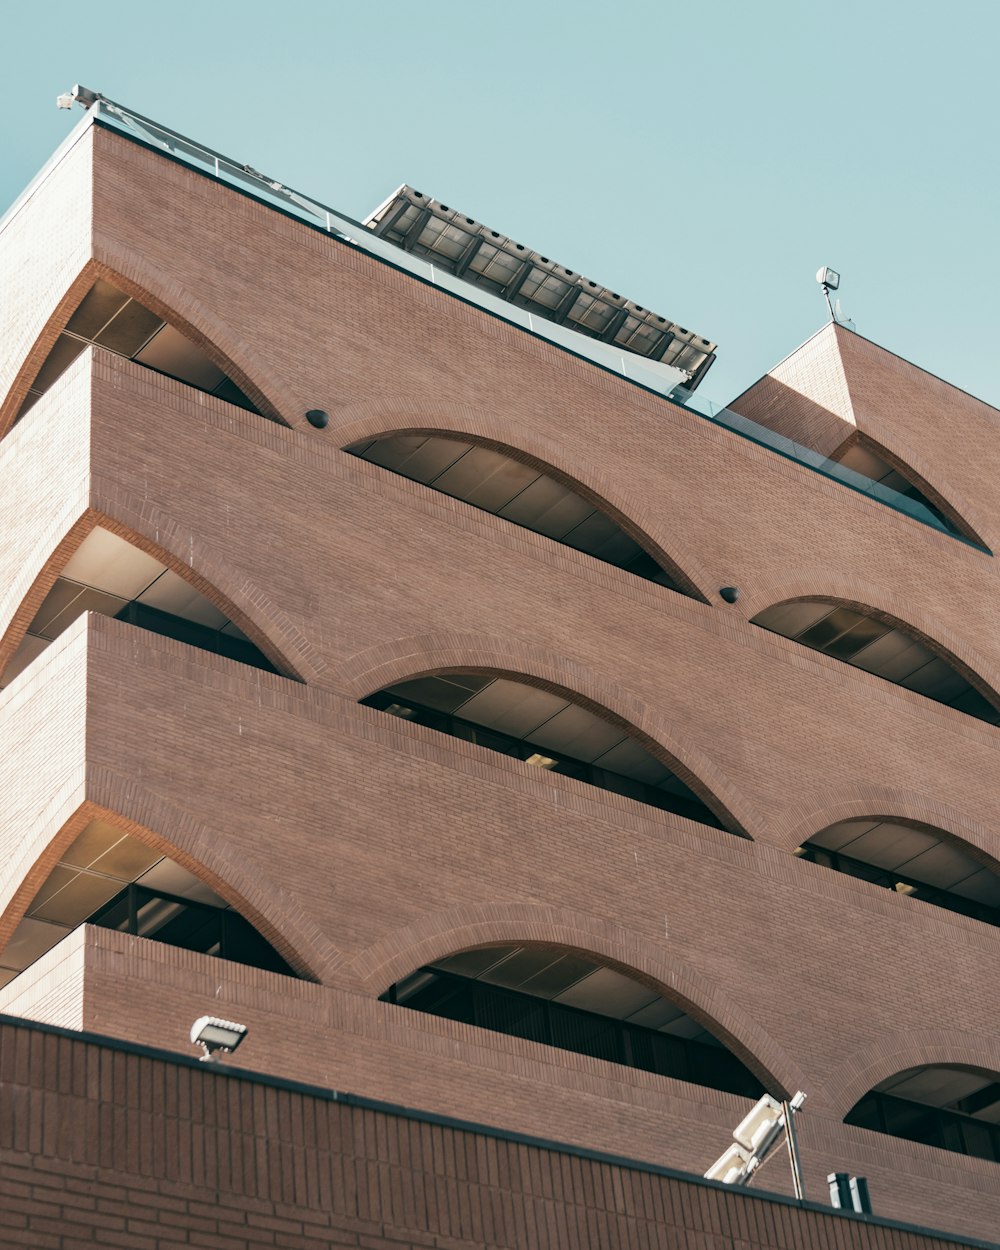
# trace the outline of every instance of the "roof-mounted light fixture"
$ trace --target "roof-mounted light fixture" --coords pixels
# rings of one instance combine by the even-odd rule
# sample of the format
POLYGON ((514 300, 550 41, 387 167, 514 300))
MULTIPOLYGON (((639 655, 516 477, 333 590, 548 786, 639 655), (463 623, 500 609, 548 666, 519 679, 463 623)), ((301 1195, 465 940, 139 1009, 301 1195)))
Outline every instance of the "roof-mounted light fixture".
POLYGON ((824 266, 817 271, 816 281, 821 285, 832 322, 837 320, 830 298, 830 291, 839 289, 840 274, 829 267, 824 266))
POLYGON ((87 110, 104 97, 98 92, 92 90, 80 84, 75 84, 70 91, 57 96, 57 107, 61 109, 71 109, 74 103, 78 103, 87 110))
POLYGON ((735 1141, 704 1175, 706 1179, 718 1181, 724 1184, 747 1185, 776 1141, 783 1136, 787 1144, 795 1195, 801 1201, 804 1197, 801 1168, 792 1117, 801 1107, 807 1095, 799 1090, 790 1101, 780 1102, 766 1094, 759 1100, 733 1133, 735 1141))
POLYGON ((196 1020, 192 1026, 190 1036, 192 1044, 201 1045, 205 1053, 201 1058, 203 1062, 220 1062, 222 1054, 229 1054, 236 1050, 247 1035, 248 1029, 245 1025, 209 1016, 203 1016, 196 1020))

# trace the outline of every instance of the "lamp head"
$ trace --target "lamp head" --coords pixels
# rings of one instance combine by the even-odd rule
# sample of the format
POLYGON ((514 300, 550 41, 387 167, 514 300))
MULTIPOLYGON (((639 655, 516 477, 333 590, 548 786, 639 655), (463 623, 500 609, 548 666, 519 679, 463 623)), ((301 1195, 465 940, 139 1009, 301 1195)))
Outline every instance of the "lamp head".
POLYGON ((89 109, 100 100, 104 98, 101 94, 90 89, 80 84, 75 84, 70 91, 57 96, 57 107, 61 109, 71 109, 74 102, 79 103, 82 107, 89 109))
POLYGON ((201 1060, 211 1062, 220 1062, 216 1055, 233 1053, 243 1041, 248 1031, 247 1026, 238 1023, 209 1016, 203 1016, 196 1020, 191 1028, 190 1039, 193 1044, 202 1046, 205 1052, 201 1060))
POLYGON ((754 1157, 739 1145, 734 1143, 726 1151, 704 1174, 705 1179, 718 1181, 724 1184, 740 1184, 749 1174, 754 1157))

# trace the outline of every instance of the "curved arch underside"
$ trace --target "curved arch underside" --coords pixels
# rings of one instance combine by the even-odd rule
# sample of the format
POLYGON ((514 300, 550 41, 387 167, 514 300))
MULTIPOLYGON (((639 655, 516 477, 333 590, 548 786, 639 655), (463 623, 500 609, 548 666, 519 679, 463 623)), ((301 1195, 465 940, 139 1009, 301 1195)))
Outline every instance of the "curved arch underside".
POLYGON ((917 480, 913 469, 900 462, 890 463, 888 452, 868 436, 858 433, 848 445, 833 456, 835 462, 878 484, 886 487, 921 505, 948 531, 981 545, 983 540, 976 532, 945 499, 932 491, 928 485, 917 480))
POLYGON ((0 688, 8 684, 39 655, 83 612, 95 611, 273 673, 277 669, 232 621, 188 582, 154 558, 105 528, 96 526, 88 535, 61 571, 0 678, 0 688))
POLYGON ((922 695, 991 724, 1000 724, 1000 710, 965 678, 948 659, 900 627, 855 607, 848 607, 833 600, 811 599, 776 604, 755 616, 752 623, 922 695))
POLYGON ((402 432, 363 440, 344 448, 349 453, 421 483, 589 555, 682 594, 694 596, 679 570, 671 572, 620 527, 606 511, 536 464, 528 464, 500 450, 454 436, 402 432))
POLYGON ((394 984, 381 996, 384 1000, 426 1013, 681 1080, 755 1098, 764 1092, 758 1078, 708 1030, 652 987, 577 951, 534 943, 479 947, 442 958, 394 984))
POLYGON ((1000 927, 1000 876, 958 840, 943 831, 905 821, 872 818, 840 821, 814 834, 795 852, 805 859, 908 896, 1000 927))
POLYGON ((940 1064, 913 1068, 894 1074, 865 1094, 845 1117, 845 1123, 946 1150, 1000 1163, 1000 1073, 965 1066, 940 1064))
POLYGON ((270 943, 210 887, 157 849, 99 818, 91 821, 71 844, 38 891, 0 954, 0 987, 9 983, 82 924, 88 923, 291 976, 297 975, 270 943))
POLYGON ((259 415, 265 416, 226 373, 213 362, 204 351, 168 322, 105 279, 97 279, 68 321, 34 378, 15 421, 20 419, 89 345, 102 348, 259 415))
POLYGON ((605 719, 566 696, 514 678, 490 673, 453 671, 399 682, 361 700, 364 704, 523 761, 543 770, 555 772, 717 828, 724 827, 718 817, 668 766, 653 756, 626 727, 605 719))

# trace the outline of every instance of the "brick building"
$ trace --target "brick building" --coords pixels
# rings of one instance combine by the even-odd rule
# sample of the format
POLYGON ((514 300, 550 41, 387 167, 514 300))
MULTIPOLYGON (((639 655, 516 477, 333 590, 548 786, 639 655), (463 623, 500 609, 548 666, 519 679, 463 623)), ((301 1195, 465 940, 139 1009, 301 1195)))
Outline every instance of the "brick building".
POLYGON ((992 601, 999 493, 995 410, 839 325, 828 325, 723 411, 700 400, 715 344, 405 186, 360 224, 107 101, 94 98, 78 127, 2 222, 0 754, 0 1151, 3 1245, 482 1245, 907 1246, 990 1243, 1000 1225, 1000 870, 996 829, 1000 654, 992 601), (792 1201, 786 1165, 770 1160, 748 1194, 699 1181, 757 1096, 809 1095, 798 1121, 807 1203, 792 1201), (189 1024, 205 1012, 246 1023, 250 1034, 226 1071, 190 1059, 189 1024), (832 1171, 868 1176, 875 1219, 823 1211, 832 1171))

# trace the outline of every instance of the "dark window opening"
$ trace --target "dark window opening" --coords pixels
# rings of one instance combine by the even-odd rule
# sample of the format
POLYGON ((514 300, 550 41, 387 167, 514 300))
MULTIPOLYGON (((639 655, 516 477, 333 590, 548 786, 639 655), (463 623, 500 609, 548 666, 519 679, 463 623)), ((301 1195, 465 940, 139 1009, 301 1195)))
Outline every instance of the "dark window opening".
MULTIPOLYGON (((935 886, 898 870, 879 866, 807 842, 795 853, 808 861, 874 884, 895 892, 1000 928, 1000 908, 956 893, 951 889, 935 886)), ((970 860, 970 874, 993 877, 984 868, 970 860)), ((990 893, 1000 893, 1000 882, 994 878, 990 883, 978 884, 980 889, 992 887, 990 893)))
POLYGON ((902 629, 879 619, 868 613, 818 600, 775 605, 758 614, 752 623, 945 705, 994 725, 1000 723, 1000 711, 959 673, 949 661, 902 629))
POLYGON ((759 1080, 735 1055, 717 1044, 669 1034, 651 1028, 451 973, 429 966, 390 988, 381 998, 415 1010, 668 1077, 756 1099, 765 1092, 759 1080))
POLYGON ((150 939, 167 945, 216 957, 288 976, 297 975, 270 943, 238 912, 155 891, 135 884, 131 884, 88 919, 96 926, 150 939))
POLYGON ((1000 1124, 972 1117, 955 1110, 927 1105, 874 1090, 864 1096, 845 1118, 845 1123, 965 1155, 1000 1162, 1000 1124))
POLYGON ((92 611, 129 622, 152 632, 272 673, 278 671, 256 645, 221 611, 187 581, 154 558, 108 530, 96 526, 73 555, 43 601, 0 680, 0 688, 20 673, 83 612, 92 611))
POLYGON ((35 895, 8 941, 0 950, 0 987, 8 984, 61 943, 82 924, 88 923, 288 975, 297 975, 270 943, 201 878, 164 854, 162 848, 139 839, 118 826, 98 818, 89 822, 61 857, 35 895))
POLYGON ((516 460, 503 452, 449 436, 395 434, 356 443, 344 449, 349 453, 491 513, 621 569, 685 595, 691 595, 666 570, 601 509, 539 469, 516 460))
POLYGON ((833 461, 859 474, 880 486, 896 492, 903 497, 914 501, 928 511, 939 524, 940 528, 954 535, 965 538, 971 537, 953 520, 942 512, 905 473, 892 467, 867 439, 860 438, 846 450, 836 455, 833 461))
POLYGON ((202 349, 168 323, 110 283, 99 279, 87 294, 72 316, 43 363, 18 414, 19 420, 88 346, 97 346, 256 414, 264 415, 225 372, 213 363, 202 349))
POLYGON ((116 614, 116 619, 124 621, 146 630, 265 671, 276 673, 277 669, 249 639, 230 635, 223 632, 147 606, 133 600, 116 614))
POLYGON ((366 696, 360 703, 485 748, 721 830, 725 826, 693 791, 621 729, 617 728, 563 698, 541 691, 535 691, 524 684, 486 676, 456 675, 450 678, 423 678, 366 696), (472 718, 477 713, 509 726, 517 716, 526 733, 523 737, 472 718), (597 756, 587 761, 553 744, 561 740, 597 756), (456 716, 445 701, 457 702, 467 716, 456 716), (539 709, 524 708, 526 701, 537 697, 539 709), (426 703, 413 698, 418 691, 427 699, 426 703))

